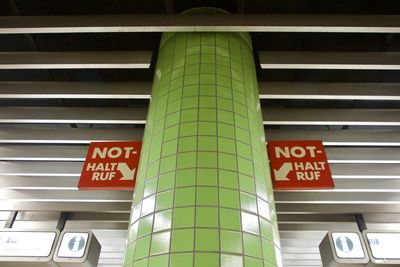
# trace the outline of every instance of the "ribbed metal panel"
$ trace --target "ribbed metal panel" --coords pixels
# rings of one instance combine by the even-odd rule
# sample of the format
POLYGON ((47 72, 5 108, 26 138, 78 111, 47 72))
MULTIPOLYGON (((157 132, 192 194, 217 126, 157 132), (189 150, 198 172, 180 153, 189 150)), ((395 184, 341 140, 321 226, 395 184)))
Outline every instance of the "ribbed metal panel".
MULTIPOLYGON (((61 210, 68 212, 67 229, 92 228, 103 247, 99 266, 122 266, 132 195, 132 191, 78 191, 77 184, 88 144, 95 141, 141 140, 152 83, 144 82, 44 82, 1 81, 0 86, 0 99, 11 103, 0 106, 0 229, 5 225, 9 211, 20 210, 13 228, 20 229, 55 228, 61 210), (80 100, 79 104, 66 107, 47 105, 14 107, 14 101, 41 101, 45 99, 80 100), (96 101, 111 99, 118 101, 131 101, 127 108, 104 107, 96 101), (85 101, 93 101, 91 105, 85 106, 85 101)), ((336 186, 335 190, 325 190, 286 192, 275 192, 285 266, 321 266, 318 245, 328 230, 357 230, 353 214, 362 212, 369 229, 400 229, 400 110, 395 108, 370 107, 366 108, 340 108, 345 101, 378 101, 392 104, 400 100, 400 86, 396 83, 339 83, 294 81, 290 82, 260 82, 260 98, 265 100, 320 101, 330 100, 337 101, 337 107, 327 108, 320 104, 318 108, 274 106, 264 105, 263 110, 267 140, 321 139, 326 147, 336 186)), ((183 18, 176 16, 138 16, 0 17, 0 34, 54 33, 196 31, 234 31, 399 33, 400 25, 398 16, 362 15, 236 15, 223 20, 217 16, 183 18)), ((152 53, 140 51, 88 52, 0 52, 0 69, 56 69, 113 68, 122 69, 137 68, 146 69, 150 66, 152 53)), ((259 55, 260 67, 268 69, 341 69, 400 70, 400 53, 396 52, 263 51, 259 55)))

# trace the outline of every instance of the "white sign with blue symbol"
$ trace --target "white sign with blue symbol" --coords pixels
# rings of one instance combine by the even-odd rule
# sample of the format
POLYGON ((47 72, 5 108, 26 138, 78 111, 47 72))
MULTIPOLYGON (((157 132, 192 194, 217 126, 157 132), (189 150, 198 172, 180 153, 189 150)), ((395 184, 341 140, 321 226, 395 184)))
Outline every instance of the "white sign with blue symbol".
POLYGON ((56 234, 55 232, 32 232, 24 231, 20 232, 6 231, 0 233, 0 257, 48 257, 51 253, 52 248, 55 242, 56 234))
POLYGON ((400 260, 400 251, 399 247, 400 241, 400 233, 381 233, 368 233, 366 234, 371 251, 372 255, 375 259, 384 260, 400 260))
POLYGON ((359 258, 361 259, 365 257, 365 255, 361 242, 360 238, 356 233, 346 232, 343 233, 335 232, 333 234, 332 232, 332 237, 334 244, 337 257, 343 259, 355 259, 359 258))
POLYGON ((62 236, 62 240, 57 254, 58 257, 73 258, 82 258, 84 255, 89 235, 88 233, 79 233, 67 232, 62 236))

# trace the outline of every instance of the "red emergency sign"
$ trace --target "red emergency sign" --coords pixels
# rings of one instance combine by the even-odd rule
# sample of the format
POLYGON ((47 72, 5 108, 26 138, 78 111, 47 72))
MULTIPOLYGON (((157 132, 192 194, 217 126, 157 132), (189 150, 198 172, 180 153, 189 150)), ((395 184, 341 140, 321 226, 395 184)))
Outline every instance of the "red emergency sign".
POLYGON ((268 141, 268 151, 274 188, 280 190, 303 189, 330 189, 334 188, 334 184, 322 141, 268 141))
POLYGON ((126 190, 132 190, 135 184, 141 148, 141 142, 92 142, 89 147, 86 158, 78 185, 79 189, 103 189, 126 190))

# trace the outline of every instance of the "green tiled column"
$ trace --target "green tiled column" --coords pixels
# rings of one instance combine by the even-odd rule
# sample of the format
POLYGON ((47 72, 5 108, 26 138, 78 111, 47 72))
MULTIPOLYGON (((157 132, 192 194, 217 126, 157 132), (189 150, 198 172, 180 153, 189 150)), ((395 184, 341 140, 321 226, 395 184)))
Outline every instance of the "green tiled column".
POLYGON ((130 223, 129 237, 124 266, 141 267, 212 267, 217 266, 240 267, 258 267, 281 266, 279 238, 272 188, 267 160, 266 148, 250 34, 228 33, 165 33, 161 41, 144 139, 130 223))

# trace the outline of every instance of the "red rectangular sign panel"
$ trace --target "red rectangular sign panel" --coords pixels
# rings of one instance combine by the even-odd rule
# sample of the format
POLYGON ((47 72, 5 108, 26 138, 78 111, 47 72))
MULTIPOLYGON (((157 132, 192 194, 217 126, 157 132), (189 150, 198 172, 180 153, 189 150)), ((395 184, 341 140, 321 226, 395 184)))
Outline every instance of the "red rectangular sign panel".
POLYGON ((330 189, 334 188, 334 184, 322 141, 268 141, 268 151, 270 162, 274 188, 278 190, 309 189, 330 189))
POLYGON ((141 146, 141 142, 92 142, 89 147, 86 158, 78 185, 79 189, 103 189, 126 190, 132 190, 134 187, 136 179, 136 172, 139 161, 141 146))

